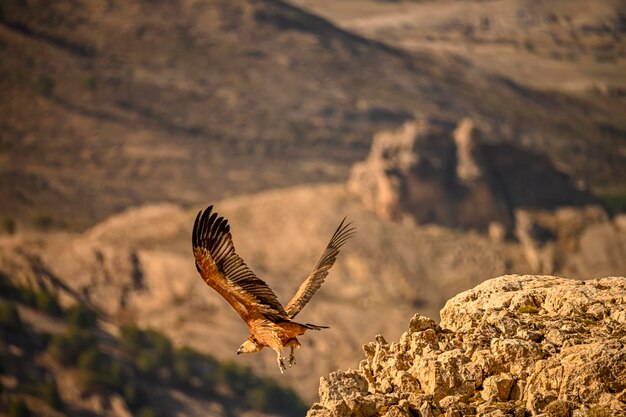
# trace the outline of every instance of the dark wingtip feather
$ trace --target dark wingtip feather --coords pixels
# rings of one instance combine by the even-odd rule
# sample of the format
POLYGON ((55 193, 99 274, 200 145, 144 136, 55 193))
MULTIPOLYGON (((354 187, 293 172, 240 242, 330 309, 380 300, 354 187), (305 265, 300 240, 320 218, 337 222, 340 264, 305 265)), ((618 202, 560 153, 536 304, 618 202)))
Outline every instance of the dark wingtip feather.
POLYGON ((352 222, 345 223, 348 217, 344 217, 339 226, 333 235, 331 239, 331 244, 337 248, 341 247, 344 244, 352 237, 356 234, 356 227, 352 226, 352 222))
POLYGON ((193 229, 192 234, 192 245, 195 249, 195 247, 201 246, 201 242, 204 237, 210 223, 207 220, 211 213, 214 205, 210 205, 204 210, 200 210, 195 220, 193 229))

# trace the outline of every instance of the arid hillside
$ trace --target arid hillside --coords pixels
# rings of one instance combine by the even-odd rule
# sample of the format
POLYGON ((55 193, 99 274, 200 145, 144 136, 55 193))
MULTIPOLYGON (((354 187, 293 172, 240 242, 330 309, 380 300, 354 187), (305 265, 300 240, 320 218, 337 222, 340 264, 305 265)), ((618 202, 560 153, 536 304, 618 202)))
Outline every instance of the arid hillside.
POLYGON ((463 1, 453 0, 423 1, 331 0, 293 0, 293 2, 322 15, 344 28, 408 51, 428 50, 441 53, 455 53, 485 71, 512 79, 524 86, 530 86, 546 91, 559 91, 573 94, 586 99, 602 101, 609 111, 611 106, 623 109, 626 79, 623 75, 626 63, 624 2, 620 0, 560 0, 545 2, 522 0, 463 1))
POLYGON ((0 278, 0 357, 0 415, 54 417, 62 416, 141 417, 164 417, 176 415, 212 417, 267 417, 304 415, 305 405, 291 389, 281 387, 272 379, 258 377, 246 367, 232 362, 221 362, 187 347, 175 346, 161 333, 128 325, 117 328, 102 320, 83 302, 61 307, 55 295, 45 289, 18 285, 2 274, 0 278))
POLYGON ((450 121, 473 116, 493 141, 513 141, 550 156, 561 168, 587 184, 609 186, 624 176, 623 125, 601 106, 560 93, 538 91, 499 75, 490 75, 464 59, 432 51, 410 52, 345 31, 324 19, 277 0, 169 1, 3 1, 0 12, 0 125, 2 132, 0 139, 0 216, 12 225, 82 229, 126 207, 147 202, 167 201, 195 205, 210 199, 276 187, 347 178, 349 164, 365 156, 375 130, 400 123, 417 112, 450 121))
MULTIPOLYGON (((435 317, 448 298, 481 282, 485 276, 538 271, 549 267, 541 260, 550 254, 550 270, 583 279, 603 274, 616 274, 624 268, 622 252, 626 245, 626 230, 622 217, 619 223, 606 220, 581 226, 575 212, 564 211, 554 218, 570 227, 565 241, 545 242, 536 247, 530 242, 501 241, 480 233, 457 231, 437 226, 419 226, 410 221, 399 223, 381 220, 339 183, 271 191, 214 202, 216 210, 230 220, 236 249, 249 266, 274 289, 282 302, 287 302, 314 265, 341 218, 347 216, 358 228, 358 234, 346 244, 324 285, 299 317, 303 320, 330 326, 329 330, 307 334, 302 338, 303 346, 297 353, 298 364, 279 379, 295 390, 308 402, 314 399, 319 377, 335 369, 357 366, 359 346, 379 333, 396 339, 403 330, 405 317, 417 312, 435 317), (579 249, 564 252, 567 243, 579 249)), ((274 355, 266 350, 254 355, 236 356, 235 351, 247 335, 247 328, 225 301, 203 283, 195 270, 191 253, 190 232, 197 211, 170 204, 161 204, 127 210, 81 233, 31 233, 0 237, 0 273, 23 285, 46 288, 59 294, 62 303, 74 300, 85 301, 114 327, 129 323, 162 331, 176 342, 223 360, 233 360, 249 366, 262 375, 279 377, 274 355)))
MULTIPOLYGON (((594 119, 600 136, 612 136, 616 139, 614 151, 624 156, 623 140, 626 136, 626 125, 623 115, 626 111, 626 6, 622 0, 558 0, 545 2, 528 0, 429 0, 423 1, 401 0, 396 1, 370 0, 291 0, 292 3, 323 16, 342 28, 385 43, 408 53, 422 54, 427 52, 440 56, 454 56, 485 73, 500 76, 526 89, 558 94, 575 99, 596 116, 589 113, 583 117, 594 119)), ((625 195, 624 182, 594 182, 597 193, 625 195)), ((494 94, 497 87, 484 92, 494 94)), ((561 161, 557 155, 550 154, 554 160, 561 161)))

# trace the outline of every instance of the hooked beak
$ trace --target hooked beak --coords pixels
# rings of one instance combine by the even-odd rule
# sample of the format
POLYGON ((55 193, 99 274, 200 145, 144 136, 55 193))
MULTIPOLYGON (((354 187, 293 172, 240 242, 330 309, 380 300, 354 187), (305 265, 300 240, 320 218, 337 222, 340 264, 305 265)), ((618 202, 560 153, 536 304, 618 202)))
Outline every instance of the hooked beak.
POLYGON ((241 349, 242 348, 239 348, 236 353, 238 354, 236 355, 239 355, 243 353, 241 349))

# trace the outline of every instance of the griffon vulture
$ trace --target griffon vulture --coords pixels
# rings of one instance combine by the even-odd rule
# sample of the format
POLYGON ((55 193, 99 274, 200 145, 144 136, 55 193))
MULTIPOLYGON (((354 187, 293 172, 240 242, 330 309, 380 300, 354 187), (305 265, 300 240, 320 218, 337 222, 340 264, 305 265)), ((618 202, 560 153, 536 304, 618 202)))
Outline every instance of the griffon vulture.
POLYGON ((320 287, 337 257, 340 248, 355 232, 355 228, 346 223, 344 218, 331 238, 321 257, 310 274, 301 285, 287 306, 283 307, 270 287, 253 273, 235 251, 227 220, 212 212, 213 206, 209 206, 206 210, 199 212, 195 221, 192 234, 192 244, 196 267, 205 282, 227 300, 249 327, 249 337, 239 348, 236 354, 257 352, 268 346, 277 353, 277 363, 282 374, 285 369, 282 354, 283 348, 290 347, 290 354, 288 359, 289 367, 295 364, 294 350, 301 346, 296 336, 302 335, 308 330, 319 330, 327 327, 318 325, 298 323, 292 320, 310 300, 320 287))

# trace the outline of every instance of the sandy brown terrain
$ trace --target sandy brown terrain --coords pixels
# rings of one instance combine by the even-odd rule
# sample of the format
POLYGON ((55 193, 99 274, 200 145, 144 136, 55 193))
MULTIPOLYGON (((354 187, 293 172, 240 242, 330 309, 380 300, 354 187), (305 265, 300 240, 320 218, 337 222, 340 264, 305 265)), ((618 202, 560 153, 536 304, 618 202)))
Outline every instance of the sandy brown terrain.
POLYGON ((434 48, 412 52, 397 43, 383 43, 356 35, 330 22, 279 1, 106 2, 108 1, 3 1, 0 17, 0 89, 4 98, 1 103, 0 188, 2 221, 17 222, 19 228, 46 227, 81 229, 131 205, 160 201, 195 204, 214 198, 303 183, 346 179, 350 164, 366 155, 374 131, 400 123, 417 113, 453 122, 464 116, 474 117, 490 135, 488 140, 517 142, 548 155, 567 172, 593 186, 613 187, 624 172, 623 127, 618 97, 611 112, 602 104, 558 92, 541 92, 511 78, 485 73, 479 65, 434 48))

